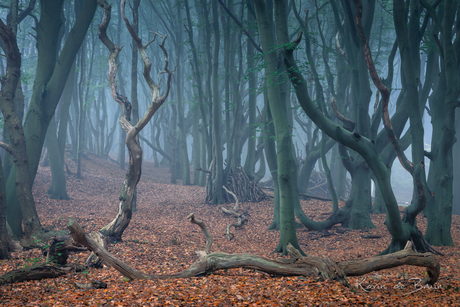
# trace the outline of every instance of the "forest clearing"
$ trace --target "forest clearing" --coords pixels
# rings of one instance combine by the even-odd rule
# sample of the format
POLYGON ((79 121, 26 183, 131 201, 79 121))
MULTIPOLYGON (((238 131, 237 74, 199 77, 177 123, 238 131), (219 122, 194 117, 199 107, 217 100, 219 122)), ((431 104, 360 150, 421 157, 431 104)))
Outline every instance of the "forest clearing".
MULTIPOLYGON (((349 287, 345 287, 338 282, 324 281, 302 277, 274 277, 254 270, 236 269, 216 272, 210 275, 196 278, 165 280, 138 280, 124 282, 121 274, 112 268, 91 269, 57 278, 3 285, 0 289, 1 305, 6 306, 181 306, 305 306, 404 306, 443 306, 454 304, 460 295, 460 217, 454 215, 452 231, 455 247, 437 247, 445 256, 437 256, 441 265, 441 274, 436 284, 432 286, 417 284, 425 276, 425 269, 411 266, 404 266, 372 273, 359 277, 348 277, 349 287), (87 283, 93 280, 107 282, 107 289, 78 289, 73 283, 87 283)), ((272 253, 278 240, 279 232, 266 230, 272 219, 273 205, 271 200, 255 203, 242 203, 242 207, 250 212, 249 221, 242 228, 232 231, 236 236, 229 242, 226 236, 226 226, 233 222, 234 218, 224 214, 218 207, 204 203, 205 188, 194 186, 171 185, 167 168, 154 168, 152 162, 145 161, 143 167, 143 176, 138 186, 138 208, 125 232, 123 241, 110 245, 109 251, 133 267, 148 273, 173 273, 182 271, 196 260, 195 250, 204 248, 204 237, 196 225, 191 225, 186 218, 192 211, 197 218, 205 222, 214 238, 212 250, 233 253, 251 253, 270 258, 281 257, 272 253)), ((79 180, 73 175, 67 176, 70 200, 51 200, 46 193, 51 178, 49 168, 39 168, 33 189, 40 218, 46 229, 65 229, 70 218, 74 218, 88 233, 100 229, 116 214, 118 193, 124 173, 116 164, 90 154, 84 161, 83 179, 79 180)), ((338 260, 361 259, 375 256, 387 246, 391 238, 384 224, 385 214, 371 214, 372 219, 377 228, 366 231, 350 230, 336 226, 323 233, 299 228, 297 232, 300 244, 307 255, 325 256, 338 260)), ((11 270, 44 262, 44 257, 38 249, 12 253, 12 260, 1 260, 1 275, 11 270)), ((326 219, 332 213, 330 202, 302 201, 302 206, 308 216, 317 221, 326 219)), ((69 263, 84 264, 89 252, 71 253, 69 263)), ((426 222, 420 215, 418 222, 420 229, 425 232, 426 222)), ((67 159, 70 170, 75 171, 75 163, 67 159)))

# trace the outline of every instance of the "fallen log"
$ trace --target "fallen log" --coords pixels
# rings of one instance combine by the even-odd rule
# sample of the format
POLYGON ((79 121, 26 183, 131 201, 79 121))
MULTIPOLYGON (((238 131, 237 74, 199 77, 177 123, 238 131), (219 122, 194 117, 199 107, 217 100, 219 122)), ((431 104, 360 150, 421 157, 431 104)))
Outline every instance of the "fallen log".
POLYGON ((256 255, 249 254, 209 253, 212 242, 212 237, 203 222, 195 220, 194 215, 190 213, 188 217, 192 223, 199 225, 205 235, 207 242, 205 251, 197 251, 199 259, 184 271, 174 274, 147 274, 129 266, 118 259, 99 244, 86 235, 83 229, 77 222, 73 221, 68 227, 74 240, 92 251, 107 264, 112 266, 128 279, 161 279, 184 278, 202 276, 221 269, 242 268, 255 269, 272 275, 283 276, 296 276, 317 277, 323 280, 337 280, 347 286, 346 276, 356 276, 379 270, 405 265, 427 267, 427 273, 423 283, 432 285, 437 281, 440 271, 440 265, 435 255, 431 253, 419 253, 415 251, 412 242, 408 242, 404 250, 391 254, 360 260, 337 262, 325 257, 303 257, 300 252, 291 246, 287 246, 291 259, 270 259, 256 255))
POLYGON ((27 267, 10 271, 3 275, 0 279, 0 286, 5 284, 9 284, 31 280, 38 280, 50 278, 56 278, 67 274, 73 272, 78 272, 83 271, 84 267, 74 266, 55 266, 48 264, 39 264, 27 267))

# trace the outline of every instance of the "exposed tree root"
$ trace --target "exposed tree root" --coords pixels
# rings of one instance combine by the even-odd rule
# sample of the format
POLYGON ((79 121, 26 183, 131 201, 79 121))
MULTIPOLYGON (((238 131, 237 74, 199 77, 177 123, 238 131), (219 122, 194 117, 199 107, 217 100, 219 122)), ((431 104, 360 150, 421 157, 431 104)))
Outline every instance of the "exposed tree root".
POLYGON ((100 258, 113 267, 126 277, 130 279, 166 279, 196 277, 222 269, 241 268, 255 269, 270 274, 280 276, 300 276, 317 277, 323 280, 337 280, 347 286, 346 276, 356 276, 379 270, 405 265, 412 265, 426 267, 428 271, 423 282, 432 285, 437 281, 440 271, 440 266, 435 255, 431 253, 418 253, 413 248, 413 244, 409 241, 404 249, 392 254, 374 257, 362 260, 356 260, 337 262, 325 257, 305 257, 297 250, 288 245, 288 251, 292 258, 288 259, 277 259, 273 260, 256 255, 246 254, 209 253, 212 243, 212 237, 203 222, 195 220, 193 213, 188 217, 192 223, 199 225, 207 239, 206 250, 197 252, 199 259, 187 269, 182 272, 168 275, 146 274, 129 266, 118 259, 96 242, 87 236, 79 224, 74 221, 68 227, 74 240, 91 250, 100 258))

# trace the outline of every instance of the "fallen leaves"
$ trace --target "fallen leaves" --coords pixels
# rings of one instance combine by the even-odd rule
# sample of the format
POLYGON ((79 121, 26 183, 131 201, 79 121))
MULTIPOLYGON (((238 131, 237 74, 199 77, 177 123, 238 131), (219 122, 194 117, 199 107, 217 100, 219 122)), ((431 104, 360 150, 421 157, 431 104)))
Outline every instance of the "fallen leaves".
MULTIPOLYGON (((452 233, 456 247, 443 247, 438 249, 446 255, 439 258, 442 269, 440 277, 434 288, 416 288, 417 278, 424 278, 424 268, 405 266, 347 279, 351 286, 347 288, 336 282, 322 282, 302 277, 273 277, 254 270, 236 269, 220 271, 200 278, 169 280, 138 280, 124 282, 121 275, 112 268, 90 269, 83 272, 73 272, 60 278, 25 282, 0 287, 0 304, 7 306, 98 306, 106 305, 133 306, 302 306, 338 305, 345 306, 367 305, 371 306, 406 305, 443 306, 456 304, 460 296, 460 217, 453 216, 452 233), (77 289, 73 283, 90 284, 94 279, 107 283, 107 289, 77 289)), ((214 238, 212 251, 235 253, 255 253, 272 259, 280 256, 272 253, 278 244, 279 232, 266 230, 272 219, 273 205, 271 201, 240 204, 250 212, 249 222, 236 232, 233 241, 226 241, 226 226, 235 219, 226 215, 217 207, 204 204, 205 194, 204 188, 169 184, 167 169, 153 167, 152 163, 144 162, 142 178, 138 186, 137 209, 121 242, 110 246, 108 250, 121 260, 146 273, 175 273, 183 270, 196 260, 196 251, 204 248, 205 240, 201 232, 185 219, 193 211, 196 217, 204 221, 214 238)), ((68 187, 69 201, 47 199, 46 192, 51 181, 49 168, 40 168, 34 184, 34 194, 42 224, 49 229, 65 229, 69 218, 73 218, 84 227, 86 232, 98 230, 116 215, 118 195, 125 173, 112 163, 89 154, 90 160, 84 160, 83 180, 78 180, 72 176, 68 176, 68 187)), ((385 215, 372 215, 372 219, 377 228, 366 231, 350 230, 336 226, 326 232, 317 232, 298 229, 297 235, 302 248, 308 255, 330 257, 338 261, 371 257, 384 249, 389 243, 391 238, 383 223, 385 215)), ((39 249, 13 253, 13 260, 0 262, 0 274, 15 269, 45 261, 39 249)), ((302 204, 305 213, 314 220, 324 220, 333 209, 330 203, 313 200, 302 204)), ((70 254, 69 263, 83 263, 89 253, 70 254)), ((416 222, 423 233, 426 228, 426 220, 421 217, 416 222)), ((73 171, 74 165, 72 161, 65 161, 73 171)))

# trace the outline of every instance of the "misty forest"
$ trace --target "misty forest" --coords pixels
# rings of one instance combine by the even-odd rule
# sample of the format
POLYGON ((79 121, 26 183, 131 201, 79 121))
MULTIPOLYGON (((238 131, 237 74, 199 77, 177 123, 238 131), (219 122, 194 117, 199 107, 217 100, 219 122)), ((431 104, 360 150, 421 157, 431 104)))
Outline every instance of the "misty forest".
POLYGON ((52 306, 121 305, 125 306, 342 305, 451 305, 460 297, 460 146, 456 134, 460 126, 460 2, 456 0, 87 0, 0 0, 0 265, 0 300, 5 305, 52 306))

